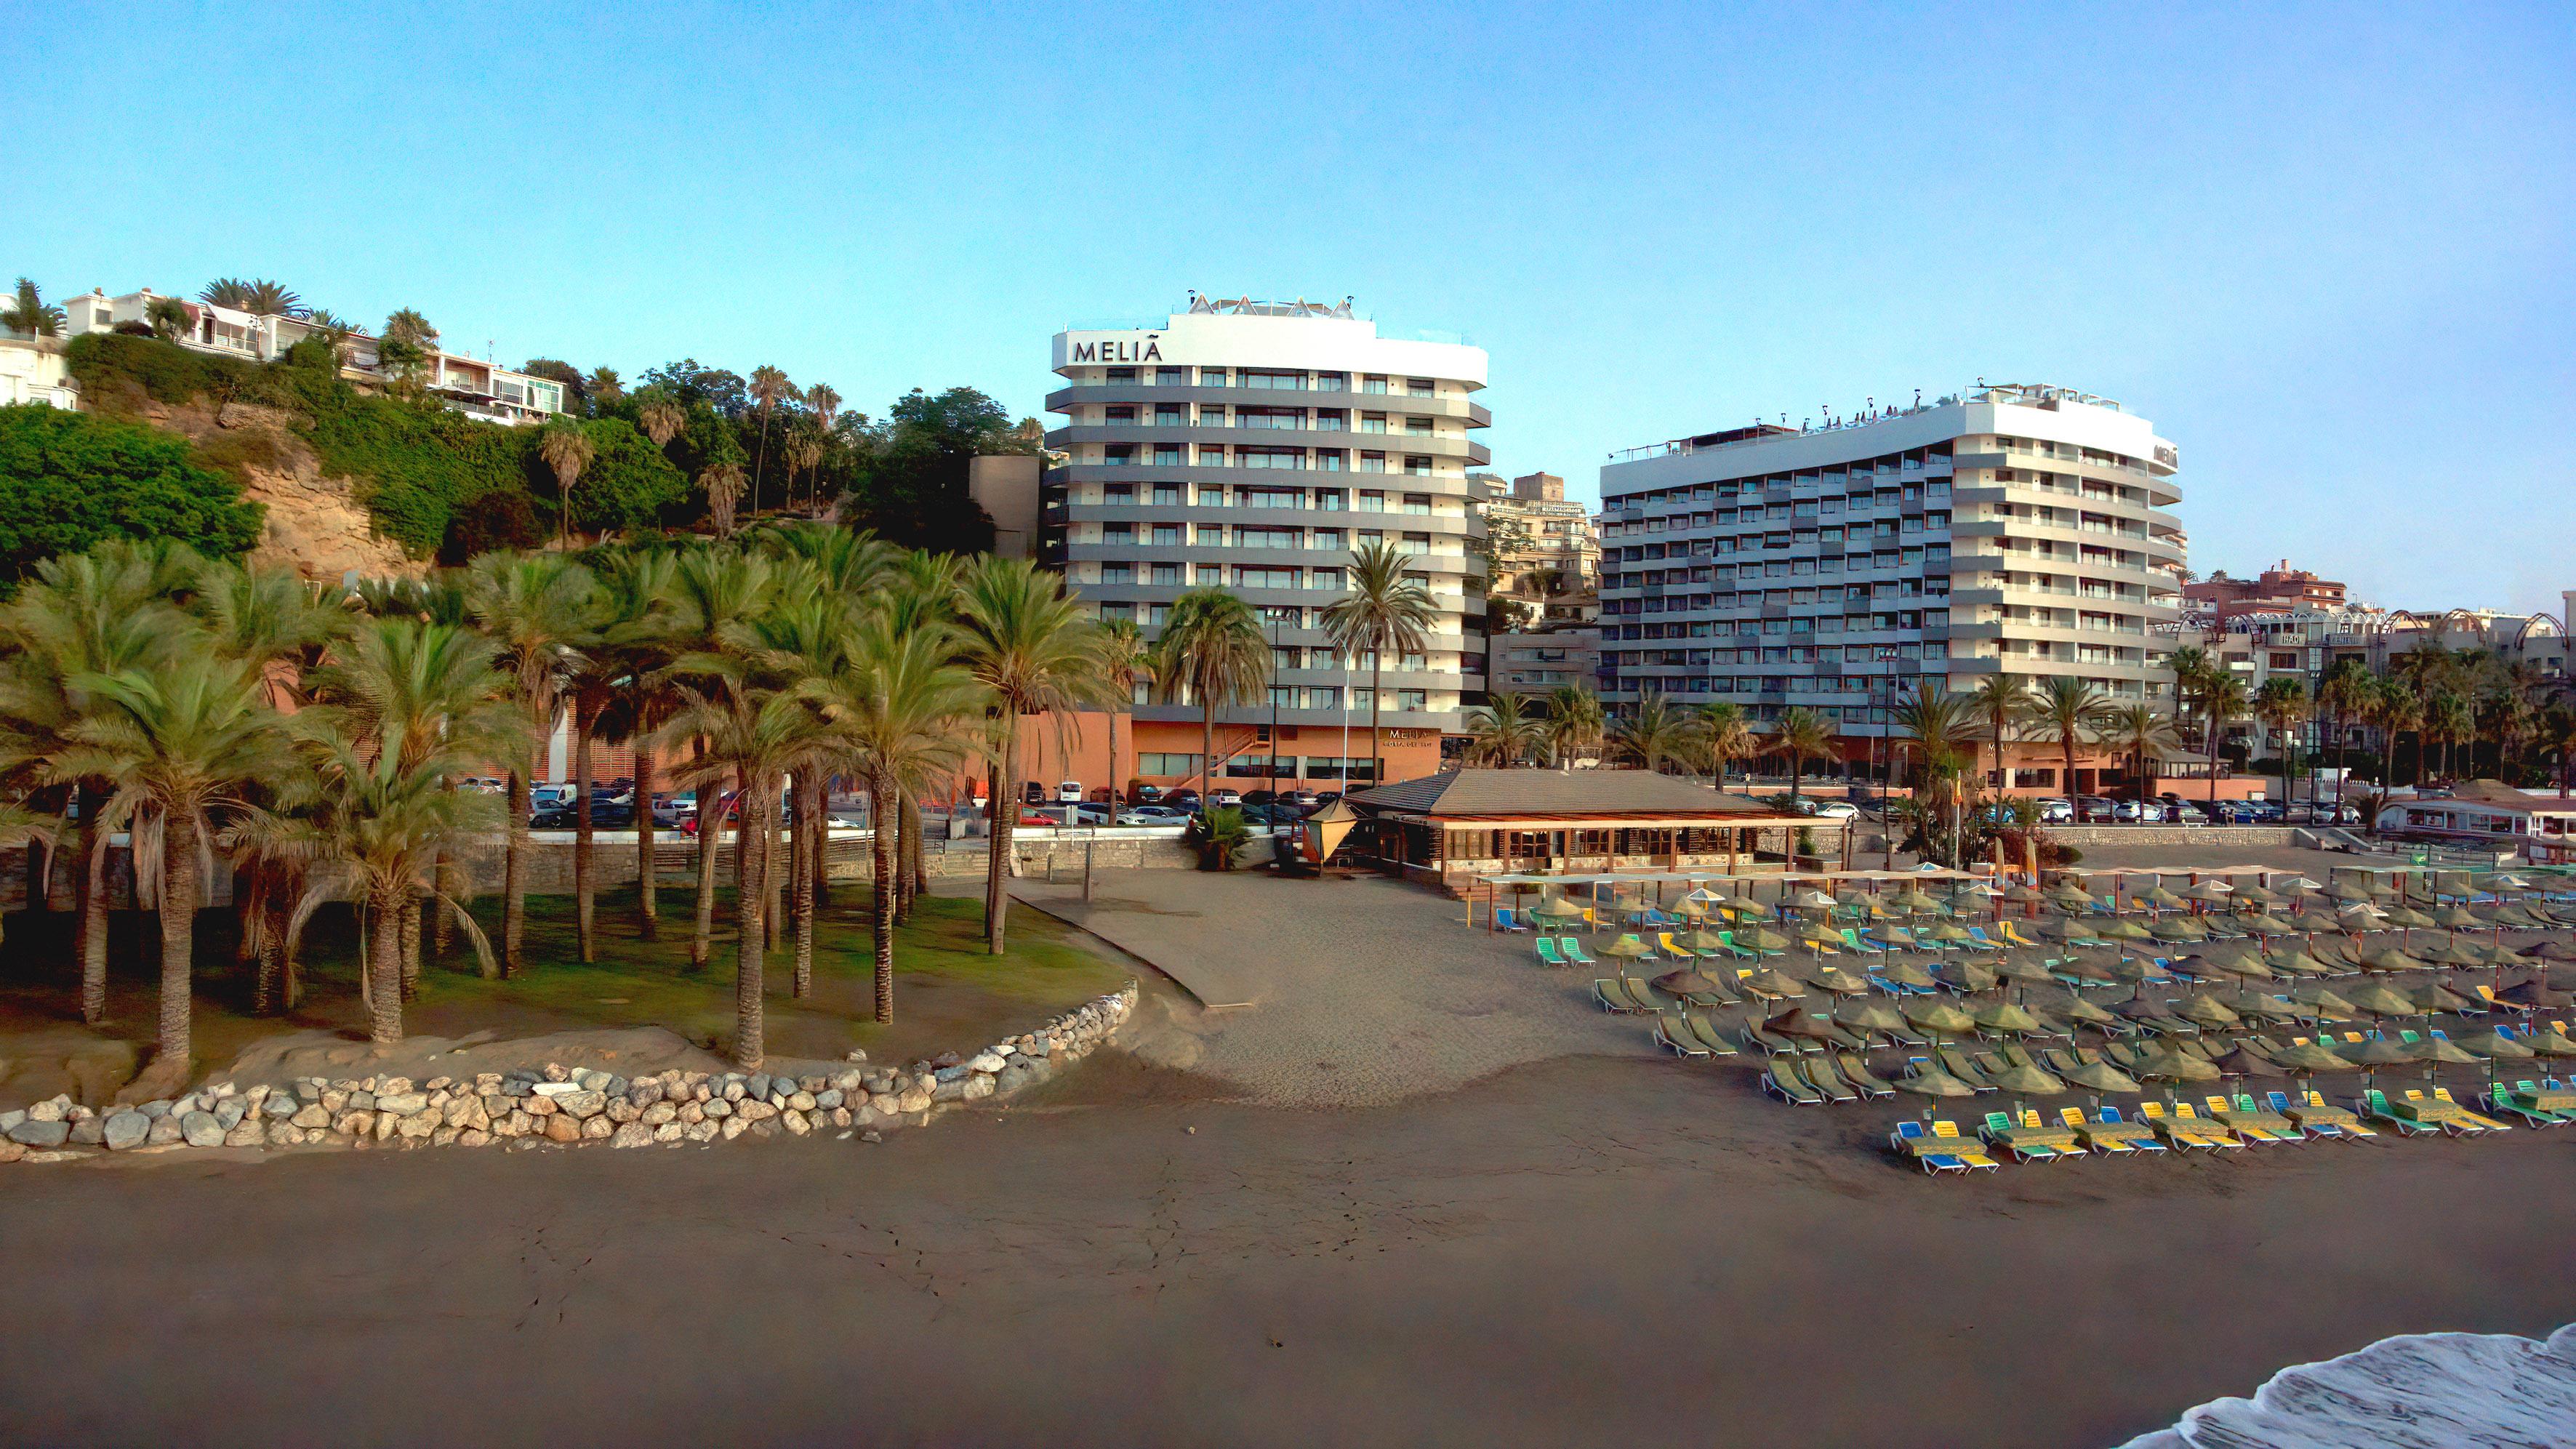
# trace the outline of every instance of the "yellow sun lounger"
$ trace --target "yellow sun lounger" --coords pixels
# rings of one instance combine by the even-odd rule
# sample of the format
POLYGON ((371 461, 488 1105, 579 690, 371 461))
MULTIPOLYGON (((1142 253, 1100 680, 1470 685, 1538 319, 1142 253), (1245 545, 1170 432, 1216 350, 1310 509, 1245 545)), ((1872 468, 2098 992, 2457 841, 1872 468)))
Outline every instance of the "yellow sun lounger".
POLYGON ((2177 1150, 2199 1148, 2215 1150, 2221 1146, 2242 1146, 2232 1138, 2223 1138, 2210 1132, 2191 1114, 2188 1104, 2181 1104, 2170 1116, 2162 1103, 2150 1100, 2139 1103, 2138 1111, 2143 1123, 2160 1138, 2177 1150))

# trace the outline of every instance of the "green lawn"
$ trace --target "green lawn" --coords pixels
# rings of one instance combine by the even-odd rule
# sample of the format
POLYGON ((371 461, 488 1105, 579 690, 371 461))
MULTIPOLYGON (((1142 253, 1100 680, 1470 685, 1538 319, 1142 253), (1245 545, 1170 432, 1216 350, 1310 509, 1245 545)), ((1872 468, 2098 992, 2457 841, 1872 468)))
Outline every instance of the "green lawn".
MULTIPOLYGON (((979 1046, 1119 986, 1128 973, 1072 940, 1067 927, 1023 906, 1011 911, 1009 953, 995 958, 982 950, 980 899, 924 896, 896 939, 895 1024, 873 1022, 873 957, 863 886, 841 886, 818 922, 813 994, 792 998, 792 932, 767 960, 766 1045, 772 1055, 837 1058, 858 1045, 879 1060, 901 1060, 979 1046)), ((407 1031, 451 1037, 485 1029, 507 1038, 580 1028, 662 1025, 720 1054, 729 1048, 734 1021, 734 947, 729 890, 720 896, 715 953, 703 974, 687 971, 693 894, 684 888, 663 890, 660 941, 641 939, 631 886, 599 897, 599 961, 579 962, 570 896, 530 897, 523 972, 506 980, 485 980, 461 939, 452 955, 426 964, 417 999, 405 1008, 407 1031)), ((235 964, 230 913, 207 912, 199 929, 197 1034, 200 1065, 218 1066, 251 1040, 284 1029, 319 1028, 363 1035, 352 917, 337 906, 319 914, 308 931, 304 954, 305 1000, 286 1019, 250 1016, 252 979, 235 964)), ((11 916, 0 978, 0 1055, 8 1033, 56 1028, 77 1020, 76 971, 69 959, 68 917, 11 916)), ((158 940, 149 916, 124 916, 112 936, 111 1035, 145 1045, 152 1035, 158 940)), ((472 907, 498 951, 501 912, 498 898, 484 898, 472 907)))

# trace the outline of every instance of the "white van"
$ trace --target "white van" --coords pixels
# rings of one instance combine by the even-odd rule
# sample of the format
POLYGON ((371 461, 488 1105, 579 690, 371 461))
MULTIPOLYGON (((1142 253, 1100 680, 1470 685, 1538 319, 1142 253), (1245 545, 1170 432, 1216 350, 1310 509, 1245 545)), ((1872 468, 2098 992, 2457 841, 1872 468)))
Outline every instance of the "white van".
POLYGON ((1083 802, 1083 787, 1078 780, 1067 780, 1059 783, 1056 794, 1056 802, 1060 804, 1078 804, 1083 802))

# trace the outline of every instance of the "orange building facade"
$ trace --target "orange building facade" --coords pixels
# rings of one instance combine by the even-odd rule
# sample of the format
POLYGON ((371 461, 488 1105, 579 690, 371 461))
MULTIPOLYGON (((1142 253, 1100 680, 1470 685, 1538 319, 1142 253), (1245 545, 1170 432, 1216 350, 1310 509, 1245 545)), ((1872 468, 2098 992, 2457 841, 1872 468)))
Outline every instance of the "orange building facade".
MULTIPOLYGON (((1113 786, 1125 792, 1135 782, 1163 788, 1210 789, 1211 774, 1202 764, 1203 738, 1199 721, 1115 719, 1115 754, 1111 742, 1113 717, 1102 712, 1028 715, 1021 720, 1019 775, 1024 788, 1033 781, 1051 796, 1063 782, 1078 782, 1086 796, 1113 786)), ((1349 726, 1287 725, 1219 721, 1214 731, 1214 784, 1217 788, 1330 791, 1365 787, 1371 780, 1369 732, 1363 715, 1349 726)), ((1402 780, 1437 772, 1442 737, 1436 730, 1388 727, 1379 734, 1384 779, 1402 780)))

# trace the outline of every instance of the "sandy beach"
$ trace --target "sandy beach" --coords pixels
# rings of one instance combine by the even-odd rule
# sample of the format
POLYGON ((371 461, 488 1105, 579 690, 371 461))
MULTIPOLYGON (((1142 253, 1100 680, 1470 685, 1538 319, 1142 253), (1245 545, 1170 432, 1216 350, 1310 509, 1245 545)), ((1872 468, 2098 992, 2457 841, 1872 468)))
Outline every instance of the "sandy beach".
POLYGON ((2167 1423, 2185 1407, 2392 1333, 2443 1328, 2539 1333, 2576 1316, 2576 1251, 2562 1216, 2576 1134, 2330 1146, 2143 1162, 2096 1160, 1931 1181, 1872 1150, 1876 1117, 1799 1115, 1755 1097, 1747 1075, 1638 1060, 1562 1059, 1386 1109, 1305 1111, 1214 1103, 1211 1084, 1109 1054, 1039 1098, 879 1145, 783 1141, 715 1152, 319 1155, 253 1164, 176 1157, 13 1177, 0 1209, 0 1438, 12 1443, 683 1443, 745 1433, 764 1442, 1211 1444, 1638 1443, 2104 1445, 2167 1423))

